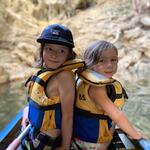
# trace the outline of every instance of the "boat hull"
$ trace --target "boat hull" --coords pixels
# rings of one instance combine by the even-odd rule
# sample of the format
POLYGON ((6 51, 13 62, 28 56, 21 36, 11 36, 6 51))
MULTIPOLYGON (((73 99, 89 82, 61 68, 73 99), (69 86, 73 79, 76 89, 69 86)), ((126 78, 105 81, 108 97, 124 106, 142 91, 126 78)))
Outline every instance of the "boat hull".
MULTIPOLYGON (((20 111, 13 119, 2 131, 0 134, 0 150, 5 150, 8 146, 21 132, 21 123, 22 111, 20 111)), ((136 140, 132 140, 128 138, 124 132, 120 129, 119 128, 115 130, 115 135, 114 133, 113 139, 108 149, 109 150, 142 150, 141 146, 139 144, 136 140)))

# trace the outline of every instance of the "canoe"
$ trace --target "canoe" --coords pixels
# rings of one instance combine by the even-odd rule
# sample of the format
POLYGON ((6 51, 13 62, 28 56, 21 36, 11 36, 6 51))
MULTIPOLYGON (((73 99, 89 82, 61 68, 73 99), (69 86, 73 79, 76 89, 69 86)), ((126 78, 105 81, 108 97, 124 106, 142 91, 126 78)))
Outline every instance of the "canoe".
MULTIPOLYGON (((22 111, 20 111, 12 120, 0 133, 0 150, 5 150, 12 141, 20 134, 21 128, 20 124, 21 124, 22 111)), ((108 149, 109 150, 143 150, 142 148, 136 140, 132 140, 128 138, 124 132, 120 129, 119 128, 115 130, 115 135, 114 133, 113 139, 108 149)))
POLYGON ((12 141, 19 135, 21 130, 21 125, 20 127, 21 123, 22 111, 20 111, 9 123, 10 124, 7 124, 5 128, 0 132, 0 150, 5 150, 12 141))

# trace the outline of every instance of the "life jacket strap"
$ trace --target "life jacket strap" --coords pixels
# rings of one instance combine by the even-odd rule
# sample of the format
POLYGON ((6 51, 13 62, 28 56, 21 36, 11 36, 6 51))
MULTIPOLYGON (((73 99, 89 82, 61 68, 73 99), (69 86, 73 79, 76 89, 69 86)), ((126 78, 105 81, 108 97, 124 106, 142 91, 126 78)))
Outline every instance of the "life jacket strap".
POLYGON ((117 99, 119 99, 123 97, 123 93, 119 94, 117 94, 115 89, 114 85, 109 84, 111 85, 106 85, 106 91, 108 96, 111 100, 113 102, 117 99))
POLYGON ((75 107, 74 110, 75 108, 75 112, 80 114, 81 115, 88 117, 93 117, 98 118, 102 120, 109 120, 109 117, 103 114, 98 114, 92 113, 89 111, 85 110, 75 107))
POLYGON ((37 76, 32 76, 31 81, 35 82, 41 85, 41 86, 45 86, 46 82, 37 76))
POLYGON ((40 110, 46 111, 47 110, 53 110, 58 106, 61 104, 59 103, 51 105, 43 106, 42 106, 37 103, 30 98, 28 98, 29 104, 35 107, 40 110))
POLYGON ((123 93, 125 98, 128 99, 128 96, 126 91, 123 87, 123 93))
POLYGON ((61 141, 61 136, 57 136, 56 138, 53 138, 45 134, 41 133, 37 136, 37 139, 43 143, 44 144, 50 146, 55 147, 55 148, 60 145, 61 141))

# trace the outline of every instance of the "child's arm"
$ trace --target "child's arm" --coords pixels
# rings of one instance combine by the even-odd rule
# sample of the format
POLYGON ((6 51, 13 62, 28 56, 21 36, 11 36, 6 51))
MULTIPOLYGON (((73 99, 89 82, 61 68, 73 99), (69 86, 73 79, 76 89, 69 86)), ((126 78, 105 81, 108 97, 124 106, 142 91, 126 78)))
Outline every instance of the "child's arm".
MULTIPOLYGON (((97 107, 100 109, 104 110, 109 117, 125 132, 130 136, 135 139, 139 139, 143 137, 141 134, 139 134, 132 125, 127 118, 123 113, 123 112, 118 109, 108 97, 106 91, 105 87, 91 87, 90 90, 90 95, 94 101, 97 107)), ((144 137, 145 139, 145 136, 144 137)))
POLYGON ((75 78, 72 72, 67 71, 63 71, 59 76, 58 80, 59 84, 59 92, 61 101, 62 115, 62 121, 61 125, 62 125, 61 131, 62 135, 62 149, 66 150, 70 150, 70 146, 72 134, 73 118, 73 108, 75 96, 75 78))
POLYGON ((28 123, 29 123, 28 116, 29 107, 27 106, 26 106, 23 111, 22 121, 21 124, 23 129, 25 129, 28 123))

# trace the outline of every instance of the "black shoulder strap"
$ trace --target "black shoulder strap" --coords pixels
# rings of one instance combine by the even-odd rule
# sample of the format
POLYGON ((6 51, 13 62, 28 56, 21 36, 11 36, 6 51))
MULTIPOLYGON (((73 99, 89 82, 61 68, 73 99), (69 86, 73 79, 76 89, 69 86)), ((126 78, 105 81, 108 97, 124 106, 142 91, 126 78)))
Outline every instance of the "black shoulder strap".
POLYGON ((113 103, 115 100, 115 99, 124 97, 124 98, 128 99, 128 96, 124 88, 122 86, 122 92, 123 93, 119 94, 116 93, 114 85, 110 84, 111 85, 106 85, 106 89, 108 97, 110 98, 113 103))
POLYGON ((122 90, 123 88, 123 92, 124 98, 128 99, 128 97, 127 93, 123 87, 122 90))
POLYGON ((109 98, 110 98, 112 102, 114 102, 117 96, 116 93, 114 85, 110 84, 111 85, 106 85, 106 91, 109 98))
POLYGON ((25 87, 26 87, 29 81, 35 81, 36 76, 40 75, 40 74, 44 72, 41 70, 39 70, 36 74, 29 77, 25 83, 25 87))
POLYGON ((25 83, 25 87, 27 87, 28 82, 31 81, 32 77, 31 75, 26 81, 25 83))

